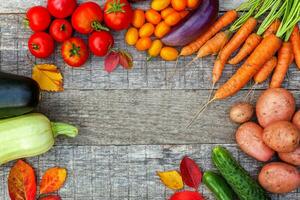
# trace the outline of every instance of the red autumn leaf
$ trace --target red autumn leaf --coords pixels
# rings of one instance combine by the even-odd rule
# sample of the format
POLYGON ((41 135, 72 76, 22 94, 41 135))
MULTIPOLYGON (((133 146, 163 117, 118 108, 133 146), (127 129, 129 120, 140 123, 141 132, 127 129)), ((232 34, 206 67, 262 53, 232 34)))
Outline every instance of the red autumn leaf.
POLYGON ((36 179, 34 169, 28 164, 22 160, 20 160, 16 162, 16 163, 11 169, 8 178, 8 185, 9 195, 11 200, 34 200, 36 195, 36 179))
POLYGON ((119 63, 124 69, 131 69, 133 66, 133 62, 131 54, 126 51, 122 50, 120 50, 119 54, 120 58, 119 63))
POLYGON ((109 55, 106 56, 104 63, 104 67, 107 72, 110 73, 116 69, 119 63, 120 58, 119 53, 115 52, 112 51, 109 55))
POLYGON ((195 161, 190 158, 187 156, 185 156, 182 160, 180 164, 180 170, 184 183, 189 186, 196 189, 197 190, 201 182, 202 178, 202 173, 199 167, 195 162, 195 161))
POLYGON ((57 195, 51 195, 47 196, 44 197, 38 199, 40 200, 61 200, 61 197, 57 195))
POLYGON ((51 193, 56 191, 60 189, 64 183, 66 179, 67 175, 67 170, 63 168, 55 167, 48 169, 43 176, 40 185, 40 193, 42 194, 51 193))
POLYGON ((201 194, 197 192, 189 191, 180 191, 182 192, 177 192, 172 195, 170 199, 171 200, 205 200, 201 194))

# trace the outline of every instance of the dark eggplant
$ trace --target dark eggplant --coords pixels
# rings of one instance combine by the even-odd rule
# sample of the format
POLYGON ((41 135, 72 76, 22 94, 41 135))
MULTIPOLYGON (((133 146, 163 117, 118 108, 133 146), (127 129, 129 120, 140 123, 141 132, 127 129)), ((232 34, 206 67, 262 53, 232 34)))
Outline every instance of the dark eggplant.
POLYGON ((190 17, 185 21, 177 25, 173 28, 172 28, 171 32, 162 39, 162 41, 165 45, 172 46, 183 46, 188 44, 193 41, 197 38, 203 33, 214 23, 217 18, 219 9, 219 1, 217 0, 207 0, 203 1, 190 17))
POLYGON ((40 96, 40 90, 37 82, 29 78, 21 76, 0 72, 0 118, 5 118, 24 114, 30 112, 38 105, 40 96))

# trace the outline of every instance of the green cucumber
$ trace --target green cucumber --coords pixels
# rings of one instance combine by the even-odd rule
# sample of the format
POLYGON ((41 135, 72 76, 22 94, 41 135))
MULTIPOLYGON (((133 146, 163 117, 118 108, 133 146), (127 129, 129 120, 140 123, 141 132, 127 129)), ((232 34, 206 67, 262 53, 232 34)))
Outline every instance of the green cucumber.
POLYGON ((218 146, 213 149, 212 154, 212 158, 213 162, 227 182, 235 192, 238 196, 240 200, 265 200, 270 199, 265 192, 256 181, 252 179, 248 172, 235 160, 228 150, 222 147, 218 146))
POLYGON ((214 195, 217 200, 236 200, 237 198, 236 194, 234 192, 223 177, 219 174, 212 171, 206 171, 203 176, 203 183, 208 187, 210 191, 212 191, 214 195))

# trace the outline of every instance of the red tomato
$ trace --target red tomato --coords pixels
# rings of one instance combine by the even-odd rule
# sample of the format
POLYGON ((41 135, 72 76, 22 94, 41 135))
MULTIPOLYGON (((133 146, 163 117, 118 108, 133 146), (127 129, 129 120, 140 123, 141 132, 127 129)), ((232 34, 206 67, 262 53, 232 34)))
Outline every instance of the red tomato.
POLYGON ((127 29, 132 21, 133 17, 133 11, 130 4, 129 4, 127 0, 107 0, 104 9, 104 20, 106 25, 110 28, 114 30, 119 31, 125 29, 127 29))
POLYGON ((52 16, 56 17, 57 18, 65 18, 71 15, 75 9, 77 5, 77 0, 48 0, 48 2, 47 7, 52 16))
POLYGON ((47 33, 43 32, 36 32, 29 38, 28 43, 29 50, 31 53, 33 55, 38 58, 44 58, 48 57, 53 53, 54 49, 54 41, 52 37, 47 33))
POLYGON ((62 42, 68 39, 72 36, 72 32, 73 32, 72 26, 69 21, 68 21, 64 19, 55 19, 51 24, 49 30, 50 35, 54 38, 53 39, 57 41, 58 42, 62 42))
POLYGON ((76 37, 72 37, 64 42, 62 45, 61 49, 61 53, 64 60, 67 64, 73 67, 79 67, 84 64, 87 60, 89 55, 89 52, 87 46, 81 38, 76 37))
POLYGON ((101 7, 97 4, 93 2, 85 2, 87 3, 83 3, 77 7, 77 8, 74 12, 71 19, 73 28, 78 32, 84 34, 88 34, 92 32, 94 30, 102 30, 103 26, 102 27, 101 23, 103 20, 103 15, 101 7))
POLYGON ((36 32, 43 31, 47 29, 51 21, 51 17, 49 12, 45 7, 39 6, 33 6, 35 7, 31 7, 27 12, 26 15, 27 21, 28 19, 29 26, 32 30, 36 32))
POLYGON ((89 47, 92 52, 97 56, 105 56, 108 52, 113 46, 114 45, 114 41, 113 37, 109 32, 105 31, 96 31, 92 33, 89 38, 89 47))

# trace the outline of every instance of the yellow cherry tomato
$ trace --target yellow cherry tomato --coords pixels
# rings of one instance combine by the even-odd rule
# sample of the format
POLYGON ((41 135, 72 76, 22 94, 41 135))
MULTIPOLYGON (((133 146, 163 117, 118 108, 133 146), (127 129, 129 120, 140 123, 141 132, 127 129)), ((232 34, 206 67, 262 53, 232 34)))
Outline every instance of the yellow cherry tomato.
POLYGON ((135 45, 139 37, 138 34, 139 36, 138 30, 136 28, 132 27, 130 28, 129 28, 125 36, 125 40, 128 45, 135 45))
POLYGON ((178 56, 178 52, 177 49, 176 49, 172 47, 163 47, 161 50, 160 54, 161 58, 167 61, 171 61, 176 60, 178 56))
POLYGON ((168 7, 171 2, 171 0, 153 0, 151 4, 151 8, 155 10, 160 11, 168 7))
POLYGON ((149 58, 156 57, 160 54, 161 48, 162 50, 163 45, 161 41, 157 39, 158 40, 155 40, 153 41, 151 46, 148 51, 148 55, 151 57, 149 58))
POLYGON ((161 20, 161 16, 157 11, 153 9, 150 9, 146 11, 145 16, 148 22, 152 23, 154 25, 158 24, 161 20))
POLYGON ((145 15, 143 10, 139 9, 135 9, 134 12, 133 16, 132 25, 137 28, 139 28, 143 26, 145 22, 145 15))
POLYGON ((146 37, 142 38, 138 39, 138 40, 135 46, 137 50, 142 51, 144 51, 150 48, 152 43, 151 39, 149 37, 146 37))
POLYGON ((171 29, 171 27, 165 22, 163 21, 161 22, 156 26, 155 31, 154 33, 157 38, 161 38, 167 34, 171 29))
POLYGON ((150 23, 148 23, 144 24, 140 29, 139 32, 139 36, 142 37, 150 37, 153 33, 155 29, 154 25, 150 23))

